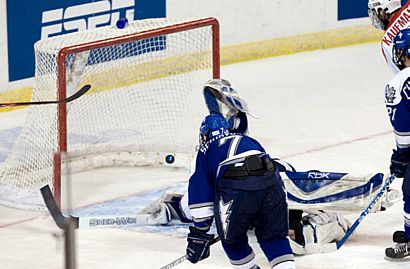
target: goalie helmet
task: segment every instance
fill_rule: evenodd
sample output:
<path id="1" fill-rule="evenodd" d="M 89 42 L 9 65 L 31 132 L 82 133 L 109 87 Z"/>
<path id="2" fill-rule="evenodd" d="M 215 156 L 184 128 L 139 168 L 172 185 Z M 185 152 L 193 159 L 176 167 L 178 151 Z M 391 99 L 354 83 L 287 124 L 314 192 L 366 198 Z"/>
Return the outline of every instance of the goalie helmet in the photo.
<path id="1" fill-rule="evenodd" d="M 217 136 L 229 133 L 228 128 L 228 124 L 225 118 L 219 113 L 212 113 L 206 117 L 205 118 L 202 123 L 200 127 L 200 135 L 199 139 L 200 145 L 202 145 L 209 141 L 211 139 Z"/>
<path id="2" fill-rule="evenodd" d="M 389 17 L 392 13 L 400 8 L 401 8 L 401 1 L 399 0 L 368 0 L 368 13 L 372 23 L 374 27 L 378 28 L 376 29 L 386 30 L 389 22 Z"/>
<path id="3" fill-rule="evenodd" d="M 232 116 L 239 111 L 249 114 L 247 103 L 240 97 L 238 92 L 234 89 L 228 80 L 222 79 L 212 79 L 207 82 L 204 87 L 204 95 L 206 103 L 210 113 L 215 112 L 219 113 L 225 116 Z"/>
<path id="4" fill-rule="evenodd" d="M 401 70 L 405 68 L 404 61 L 403 61 L 405 56 L 406 56 L 410 57 L 410 29 L 403 29 L 394 37 L 393 42 L 392 56 L 394 64 Z"/>
<path id="5" fill-rule="evenodd" d="M 225 79 L 212 79 L 207 82 L 204 87 L 203 91 L 205 102 L 210 113 L 218 113 L 223 115 L 228 123 L 230 132 L 239 133 L 246 133 L 248 128 L 248 123 L 246 114 L 250 115 L 246 101 L 240 97 L 238 92 L 234 89 L 229 81 Z"/>

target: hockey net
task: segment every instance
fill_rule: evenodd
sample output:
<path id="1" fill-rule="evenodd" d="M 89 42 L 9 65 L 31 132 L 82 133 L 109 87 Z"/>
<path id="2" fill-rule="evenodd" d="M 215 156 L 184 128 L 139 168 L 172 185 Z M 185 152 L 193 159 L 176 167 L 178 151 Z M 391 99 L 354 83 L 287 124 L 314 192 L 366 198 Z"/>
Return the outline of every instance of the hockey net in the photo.
<path id="1" fill-rule="evenodd" d="M 36 69 L 32 100 L 37 101 L 65 99 L 87 83 L 93 87 L 87 94 L 68 104 L 40 106 L 31 107 L 22 130 L 10 154 L 0 167 L 0 196 L 3 204 L 20 206 L 18 200 L 27 193 L 36 192 L 45 184 L 53 185 L 55 198 L 60 200 L 60 184 L 62 169 L 61 152 L 67 152 L 71 169 L 79 170 L 111 166 L 161 165 L 167 154 L 176 154 L 176 166 L 179 160 L 188 160 L 194 154 L 198 139 L 197 128 L 205 111 L 200 88 L 208 79 L 219 77 L 219 26 L 216 18 L 196 19 L 198 20 L 152 19 L 134 21 L 121 30 L 110 26 L 54 37 L 39 41 L 35 45 Z"/>

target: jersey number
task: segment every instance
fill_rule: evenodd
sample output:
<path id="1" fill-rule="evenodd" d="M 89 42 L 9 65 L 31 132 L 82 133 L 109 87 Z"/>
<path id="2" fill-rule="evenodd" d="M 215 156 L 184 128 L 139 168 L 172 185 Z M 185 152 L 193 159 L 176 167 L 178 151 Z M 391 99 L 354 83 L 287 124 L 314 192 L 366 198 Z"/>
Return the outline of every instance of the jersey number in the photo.
<path id="1" fill-rule="evenodd" d="M 230 142 L 227 159 L 233 157 L 236 153 L 237 148 L 242 137 L 243 136 L 234 135 L 232 136 L 224 137 L 220 139 L 219 140 L 219 146 L 221 146 L 225 144 L 228 140 L 232 140 Z"/>
<path id="2" fill-rule="evenodd" d="M 387 111 L 391 121 L 393 122 L 395 118 L 396 109 L 397 108 L 387 107 Z"/>

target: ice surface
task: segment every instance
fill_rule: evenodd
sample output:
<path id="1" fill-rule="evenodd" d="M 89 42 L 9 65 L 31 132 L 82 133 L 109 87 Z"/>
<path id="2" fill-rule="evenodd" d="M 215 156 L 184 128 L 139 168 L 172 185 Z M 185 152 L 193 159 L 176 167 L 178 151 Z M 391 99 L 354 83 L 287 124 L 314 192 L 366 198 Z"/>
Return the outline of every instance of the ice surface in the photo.
<path id="1" fill-rule="evenodd" d="M 316 169 L 326 171 L 358 173 L 387 172 L 391 150 L 394 146 L 394 139 L 383 102 L 384 85 L 393 75 L 383 61 L 379 42 L 354 46 L 309 52 L 231 65 L 222 67 L 222 77 L 229 79 L 247 102 L 252 113 L 260 119 L 250 118 L 250 134 L 258 139 L 272 155 L 283 158 L 301 171 Z M 108 268 L 123 269 L 159 268 L 184 254 L 185 249 L 184 226 L 162 228 L 92 229 L 77 231 L 78 268 Z M 100 169 L 72 175 L 74 206 L 79 214 L 96 214 L 100 210 L 112 213 L 130 212 L 154 199 L 163 189 L 173 186 L 181 187 L 189 174 L 183 170 L 143 167 L 131 169 Z M 39 212 L 29 212 L 0 207 L 0 268 L 8 269 L 33 268 L 50 269 L 63 268 L 63 242 L 60 232 L 47 214 Z M 334 253 L 296 257 L 297 268 L 310 269 L 367 268 L 371 269 L 398 268 L 408 268 L 410 263 L 393 263 L 384 260 L 384 249 L 391 245 L 391 236 L 394 231 L 403 227 L 402 203 L 398 203 L 386 211 L 369 215 L 359 226 L 354 237 L 348 240 L 342 248 Z M 175 268 L 231 268 L 219 244 L 212 247 L 210 258 L 195 265 L 185 262 Z M 24 111 L 0 114 L 0 137 L 17 132 L 23 123 Z M 257 262 L 263 268 L 269 268 L 268 264 L 257 245 L 255 237 L 251 235 L 250 241 L 257 255 Z M 0 144 L 0 160 L 9 149 L 10 139 L 9 135 Z M 401 180 L 396 180 L 392 185 L 400 190 Z M 352 221 L 359 213 L 346 216 Z"/>

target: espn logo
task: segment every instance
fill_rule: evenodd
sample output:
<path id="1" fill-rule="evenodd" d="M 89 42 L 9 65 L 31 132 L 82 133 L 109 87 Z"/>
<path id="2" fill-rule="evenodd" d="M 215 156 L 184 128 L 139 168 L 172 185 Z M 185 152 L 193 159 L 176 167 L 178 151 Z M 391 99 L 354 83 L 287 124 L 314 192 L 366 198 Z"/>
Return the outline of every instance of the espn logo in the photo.
<path id="1" fill-rule="evenodd" d="M 42 12 L 42 20 L 41 39 L 70 32 L 82 31 L 87 29 L 91 29 L 110 24 L 114 25 L 119 18 L 125 16 L 128 20 L 130 22 L 134 20 L 134 8 L 135 0 L 104 0 L 95 2 L 72 6 Z"/>

